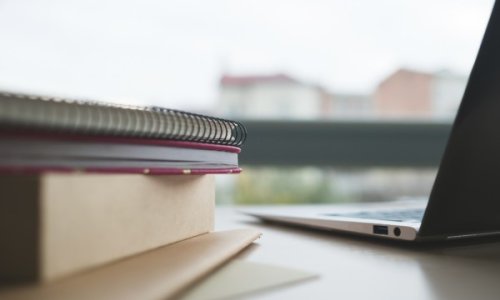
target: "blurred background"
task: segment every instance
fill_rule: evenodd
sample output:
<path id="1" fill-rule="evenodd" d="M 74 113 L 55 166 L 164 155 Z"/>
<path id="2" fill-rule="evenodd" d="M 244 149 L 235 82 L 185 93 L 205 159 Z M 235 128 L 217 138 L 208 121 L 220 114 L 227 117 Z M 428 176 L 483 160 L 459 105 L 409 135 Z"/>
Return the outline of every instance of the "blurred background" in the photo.
<path id="1" fill-rule="evenodd" d="M 493 0 L 376 0 L 250 0 L 239 1 L 83 0 L 66 1 L 0 0 L 0 89 L 12 91 L 140 105 L 157 105 L 235 119 L 249 125 L 249 139 L 240 158 L 245 172 L 237 176 L 218 176 L 218 204 L 290 204 L 396 200 L 406 197 L 426 197 L 430 191 L 449 130 L 460 101 L 493 4 Z"/>

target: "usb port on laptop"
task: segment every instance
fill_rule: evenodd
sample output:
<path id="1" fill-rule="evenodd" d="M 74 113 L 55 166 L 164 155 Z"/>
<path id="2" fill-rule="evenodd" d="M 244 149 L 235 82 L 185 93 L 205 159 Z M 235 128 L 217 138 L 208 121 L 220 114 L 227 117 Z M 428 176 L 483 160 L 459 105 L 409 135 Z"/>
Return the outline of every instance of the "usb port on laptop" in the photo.
<path id="1" fill-rule="evenodd" d="M 378 225 L 373 225 L 373 233 L 375 234 L 384 235 L 388 235 L 388 226 Z"/>

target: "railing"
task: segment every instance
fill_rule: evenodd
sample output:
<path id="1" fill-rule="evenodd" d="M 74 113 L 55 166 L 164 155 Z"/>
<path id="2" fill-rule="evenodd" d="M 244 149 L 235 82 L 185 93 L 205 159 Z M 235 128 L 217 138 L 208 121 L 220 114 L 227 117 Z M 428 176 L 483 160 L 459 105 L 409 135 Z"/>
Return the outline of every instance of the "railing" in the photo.
<path id="1" fill-rule="evenodd" d="M 240 165 L 281 166 L 326 166 L 359 167 L 382 166 L 437 167 L 446 143 L 451 127 L 451 123 L 413 122 L 334 122 L 260 121 L 242 121 L 248 129 L 248 139 L 240 156 Z"/>

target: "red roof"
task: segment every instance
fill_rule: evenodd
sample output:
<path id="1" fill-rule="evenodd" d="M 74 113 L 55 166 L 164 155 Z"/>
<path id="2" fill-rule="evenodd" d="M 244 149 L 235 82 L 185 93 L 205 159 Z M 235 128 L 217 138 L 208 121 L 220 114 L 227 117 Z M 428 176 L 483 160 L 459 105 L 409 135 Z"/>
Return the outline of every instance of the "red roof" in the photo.
<path id="1" fill-rule="evenodd" d="M 271 75 L 257 75 L 237 76 L 225 75 L 221 77 L 220 81 L 220 85 L 250 85 L 260 83 L 297 83 L 297 81 L 289 76 L 285 74 L 273 74 Z"/>

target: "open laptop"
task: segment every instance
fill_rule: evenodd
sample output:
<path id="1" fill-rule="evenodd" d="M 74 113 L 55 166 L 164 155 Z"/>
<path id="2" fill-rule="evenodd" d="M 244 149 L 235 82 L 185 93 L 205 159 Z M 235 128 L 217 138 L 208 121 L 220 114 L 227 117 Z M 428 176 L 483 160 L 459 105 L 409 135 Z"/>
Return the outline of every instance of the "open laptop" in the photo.
<path id="1" fill-rule="evenodd" d="M 366 207 L 360 205 L 356 207 L 338 206 L 327 211 L 323 208 L 306 210 L 298 208 L 267 208 L 244 211 L 261 219 L 380 237 L 385 238 L 412 241 L 439 240 L 482 236 L 500 234 L 500 4 L 495 3 L 474 65 L 460 106 L 428 201 L 417 201 L 401 203 L 388 203 L 384 206 L 371 204 Z"/>

